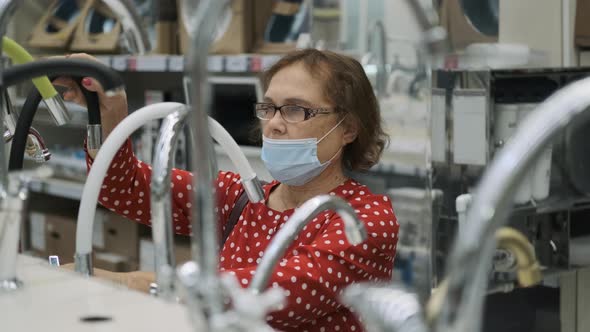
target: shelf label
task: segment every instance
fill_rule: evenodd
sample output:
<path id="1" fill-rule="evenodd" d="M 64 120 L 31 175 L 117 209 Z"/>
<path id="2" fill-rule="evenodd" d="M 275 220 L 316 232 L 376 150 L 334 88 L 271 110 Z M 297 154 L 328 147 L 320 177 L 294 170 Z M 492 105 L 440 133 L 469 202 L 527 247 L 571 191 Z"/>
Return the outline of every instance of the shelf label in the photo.
<path id="1" fill-rule="evenodd" d="M 161 56 L 155 55 L 150 56 L 142 56 L 130 58 L 130 59 L 135 59 L 135 70 L 142 72 L 165 72 L 167 69 L 167 56 L 163 55 Z"/>
<path id="2" fill-rule="evenodd" d="M 223 57 L 221 56 L 209 56 L 207 59 L 207 67 L 208 71 L 213 72 L 222 72 L 223 70 Z"/>
<path id="3" fill-rule="evenodd" d="M 276 63 L 282 57 L 278 55 L 263 55 L 265 56 L 261 56 L 261 71 L 266 70 Z"/>
<path id="4" fill-rule="evenodd" d="M 113 56 L 112 61 L 112 68 L 118 71 L 125 71 L 127 70 L 128 56 Z"/>
<path id="5" fill-rule="evenodd" d="M 168 59 L 169 59 L 168 70 L 172 72 L 183 72 L 184 70 L 184 57 L 182 56 L 169 56 Z"/>
<path id="6" fill-rule="evenodd" d="M 245 55 L 236 55 L 234 56 L 226 56 L 226 68 L 225 68 L 227 72 L 246 72 L 248 71 L 249 57 Z"/>

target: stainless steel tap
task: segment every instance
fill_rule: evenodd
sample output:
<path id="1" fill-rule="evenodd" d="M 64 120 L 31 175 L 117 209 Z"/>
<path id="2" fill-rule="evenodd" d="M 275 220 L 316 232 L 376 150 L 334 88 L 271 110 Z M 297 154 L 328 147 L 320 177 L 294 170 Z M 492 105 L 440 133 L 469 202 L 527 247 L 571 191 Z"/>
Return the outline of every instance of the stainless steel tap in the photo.
<path id="1" fill-rule="evenodd" d="M 174 257 L 172 216 L 171 203 L 171 172 L 174 164 L 175 148 L 178 137 L 185 123 L 189 112 L 188 108 L 184 108 L 167 116 L 162 123 L 156 147 L 157 152 L 154 157 L 151 184 L 151 208 L 152 234 L 154 245 L 157 291 L 157 295 L 167 300 L 172 300 L 175 296 L 174 288 L 175 282 L 174 277 L 175 261 Z"/>
<path id="2" fill-rule="evenodd" d="M 192 94 L 193 111 L 192 124 L 195 133 L 194 142 L 195 152 L 192 158 L 193 169 L 198 170 L 194 179 L 194 187 L 196 191 L 193 195 L 192 216 L 193 246 L 192 244 L 193 258 L 198 257 L 197 262 L 200 268 L 199 279 L 203 302 L 210 317 L 215 317 L 223 312 L 222 296 L 218 274 L 218 248 L 217 219 L 214 210 L 214 197 L 211 193 L 213 176 L 208 157 L 212 148 L 208 127 L 207 115 L 210 109 L 210 97 L 209 85 L 207 81 L 207 65 L 208 51 L 213 39 L 215 29 L 220 17 L 229 4 L 230 0 L 201 0 L 195 15 L 195 24 L 192 34 L 192 41 L 188 59 L 188 70 L 194 84 Z"/>
<path id="3" fill-rule="evenodd" d="M 7 26 L 10 18 L 14 13 L 17 7 L 20 2 L 16 0 L 0 0 L 0 38 L 6 34 Z M 3 200 L 5 198 L 8 184 L 7 169 L 7 155 L 5 149 L 5 143 L 3 139 L 0 139 L 0 196 Z M 5 95 L 4 91 L 5 87 L 2 74 L 4 70 L 4 62 L 0 60 L 0 104 L 5 104 Z M 0 112 L 0 125 L 4 123 L 4 119 L 5 115 L 4 112 Z M 2 47 L 0 43 L 0 52 Z"/>
<path id="4" fill-rule="evenodd" d="M 18 249 L 20 237 L 20 229 L 26 210 L 26 205 L 28 198 L 28 186 L 32 177 L 42 178 L 46 178 L 52 175 L 52 170 L 47 167 L 41 167 L 32 171 L 20 171 L 10 173 L 10 186 L 3 194 L 0 203 L 0 294 L 13 291 L 19 289 L 22 284 L 17 278 L 16 271 L 16 262 L 18 254 Z"/>
<path id="5" fill-rule="evenodd" d="M 376 284 L 362 283 L 352 285 L 346 288 L 342 296 L 343 303 L 354 309 L 356 314 L 363 319 L 365 329 L 370 332 L 385 332 L 396 331 L 419 332 L 425 332 L 429 330 L 424 322 L 422 310 L 417 294 L 411 292 L 398 285 L 388 284 Z"/>
<path id="6" fill-rule="evenodd" d="M 42 163 L 49 160 L 51 156 L 51 154 L 44 141 L 41 135 L 35 128 L 31 127 L 29 130 L 29 134 L 25 151 L 31 157 L 38 163 Z"/>
<path id="7" fill-rule="evenodd" d="M 366 239 L 367 235 L 364 225 L 357 217 L 352 207 L 343 200 L 335 196 L 325 195 L 321 195 L 310 199 L 298 208 L 289 219 L 284 226 L 274 237 L 267 248 L 250 283 L 249 289 L 257 293 L 261 293 L 267 285 L 271 274 L 274 268 L 289 246 L 301 231 L 317 214 L 326 210 L 334 210 L 340 215 L 344 223 L 344 231 L 349 242 L 354 245 L 360 244 Z"/>
<path id="8" fill-rule="evenodd" d="M 174 159 L 175 146 L 178 136 L 183 128 L 188 116 L 188 109 L 183 109 L 167 116 L 161 126 L 156 147 L 156 153 L 153 164 L 151 195 L 153 240 L 155 245 L 157 290 L 156 294 L 170 300 L 174 298 L 174 274 L 173 239 L 172 219 L 171 214 L 170 180 Z M 245 190 L 251 202 L 258 202 L 264 199 L 263 191 L 257 178 L 239 147 L 228 132 L 215 120 L 209 117 L 208 121 L 211 135 L 231 157 L 241 176 Z M 215 164 L 215 154 L 212 150 L 208 159 Z M 193 136 L 192 130 L 189 125 L 189 137 Z M 216 172 L 216 165 L 212 165 L 212 172 Z"/>
<path id="9" fill-rule="evenodd" d="M 375 88 L 377 93 L 377 97 L 382 98 L 386 96 L 387 76 L 387 68 L 386 64 L 387 54 L 387 41 L 385 27 L 382 21 L 377 20 L 368 33 L 368 46 L 367 48 L 377 61 L 377 65 L 376 84 Z M 373 51 L 373 47 L 378 48 L 378 51 Z"/>

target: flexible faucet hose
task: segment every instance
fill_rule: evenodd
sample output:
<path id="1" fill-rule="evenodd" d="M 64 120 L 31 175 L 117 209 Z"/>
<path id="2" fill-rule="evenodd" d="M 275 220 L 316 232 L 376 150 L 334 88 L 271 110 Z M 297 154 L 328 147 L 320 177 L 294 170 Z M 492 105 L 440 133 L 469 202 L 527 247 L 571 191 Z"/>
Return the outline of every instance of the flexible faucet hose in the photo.
<path id="1" fill-rule="evenodd" d="M 42 100 L 42 96 L 37 89 L 32 89 L 28 95 L 24 104 L 17 122 L 10 152 L 9 165 L 9 170 L 20 170 L 23 168 L 24 154 L 26 148 L 27 136 L 32 125 L 33 119 Z M 76 80 L 86 100 L 88 112 L 88 123 L 92 125 L 100 125 L 100 109 L 98 96 L 96 92 L 89 91 L 82 87 L 81 81 L 84 77 L 78 77 Z"/>

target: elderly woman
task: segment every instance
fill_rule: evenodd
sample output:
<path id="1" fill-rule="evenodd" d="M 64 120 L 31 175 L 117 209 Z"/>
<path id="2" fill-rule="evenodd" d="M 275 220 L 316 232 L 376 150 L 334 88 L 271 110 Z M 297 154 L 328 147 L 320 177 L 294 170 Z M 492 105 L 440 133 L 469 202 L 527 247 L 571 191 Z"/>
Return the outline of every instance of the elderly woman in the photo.
<path id="1" fill-rule="evenodd" d="M 354 246 L 346 242 L 343 222 L 337 214 L 327 211 L 313 220 L 296 239 L 272 275 L 271 284 L 285 288 L 289 301 L 285 308 L 268 316 L 269 323 L 277 329 L 288 331 L 361 331 L 361 326 L 353 314 L 338 301 L 339 295 L 346 286 L 356 282 L 386 280 L 391 278 L 399 227 L 390 202 L 386 196 L 372 194 L 368 188 L 345 175 L 345 170 L 366 170 L 377 163 L 387 138 L 381 127 L 377 100 L 362 67 L 356 60 L 332 52 L 309 49 L 289 53 L 267 71 L 264 80 L 265 90 L 264 101 L 254 105 L 254 112 L 260 120 L 262 131 L 262 160 L 275 180 L 264 186 L 265 201 L 258 203 L 248 203 L 242 211 L 237 223 L 221 249 L 219 271 L 235 274 L 244 287 L 248 285 L 264 251 L 274 235 L 302 203 L 318 194 L 337 195 L 350 203 L 366 226 L 369 236 L 364 243 Z M 150 225 L 150 189 L 151 167 L 135 158 L 129 139 L 115 157 L 103 184 L 99 200 L 102 205 L 137 222 Z M 174 168 L 172 176 L 174 230 L 180 234 L 191 234 L 190 218 L 192 173 Z M 221 228 L 225 229 L 230 214 L 243 190 L 239 175 L 220 171 L 214 185 L 217 191 L 217 211 Z M 86 89 L 99 92 L 102 109 L 102 120 L 105 136 L 127 113 L 125 96 L 106 97 L 96 81 L 87 78 L 83 82 Z M 123 278 L 130 285 L 153 278 L 148 274 L 134 273 L 116 276 L 107 274 L 111 278 Z M 66 80 L 61 81 L 72 88 L 64 94 L 64 99 L 82 102 L 80 91 Z M 92 157 L 88 156 L 88 167 L 92 166 Z"/>

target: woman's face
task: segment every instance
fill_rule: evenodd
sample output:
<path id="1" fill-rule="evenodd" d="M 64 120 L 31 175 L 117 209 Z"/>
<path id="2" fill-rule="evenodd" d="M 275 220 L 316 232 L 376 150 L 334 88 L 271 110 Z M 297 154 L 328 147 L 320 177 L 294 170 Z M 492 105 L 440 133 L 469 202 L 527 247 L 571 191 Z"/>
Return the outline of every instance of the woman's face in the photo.
<path id="1" fill-rule="evenodd" d="M 324 97 L 322 82 L 318 79 L 313 78 L 302 63 L 296 63 L 279 70 L 272 78 L 264 97 L 264 101 L 279 106 L 293 104 L 310 108 L 324 108 L 335 113 L 334 106 Z M 304 121 L 296 123 L 289 123 L 285 121 L 277 110 L 273 119 L 261 121 L 263 135 L 273 139 L 286 139 L 321 138 L 327 133 L 340 121 L 341 117 L 337 113 L 319 114 Z M 323 163 L 333 157 L 339 149 L 350 142 L 343 122 L 318 144 L 318 160 Z M 334 159 L 334 163 L 341 158 L 341 153 Z"/>

